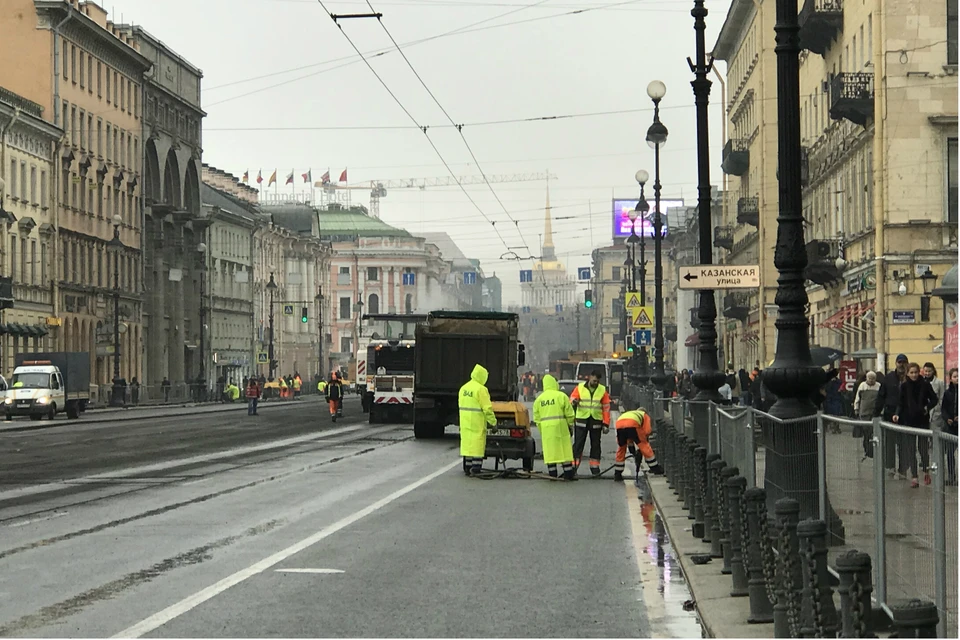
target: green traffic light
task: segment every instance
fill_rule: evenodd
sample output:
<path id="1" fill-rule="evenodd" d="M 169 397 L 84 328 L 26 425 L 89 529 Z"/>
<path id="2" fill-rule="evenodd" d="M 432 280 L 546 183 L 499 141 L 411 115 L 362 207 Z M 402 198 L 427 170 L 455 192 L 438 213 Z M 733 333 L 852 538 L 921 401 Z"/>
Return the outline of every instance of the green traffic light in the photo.
<path id="1" fill-rule="evenodd" d="M 586 300 L 584 304 L 586 308 L 592 308 L 593 304 L 594 303 L 590 300 Z"/>

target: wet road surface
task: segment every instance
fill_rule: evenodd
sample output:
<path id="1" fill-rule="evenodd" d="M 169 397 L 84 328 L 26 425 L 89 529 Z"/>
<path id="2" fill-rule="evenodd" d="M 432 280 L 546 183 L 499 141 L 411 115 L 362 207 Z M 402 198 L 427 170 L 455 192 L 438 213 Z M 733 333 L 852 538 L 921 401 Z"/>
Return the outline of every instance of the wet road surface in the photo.
<path id="1" fill-rule="evenodd" d="M 0 635 L 31 637 L 107 637 L 118 634 L 146 637 L 333 637 L 337 636 L 668 637 L 700 635 L 692 614 L 678 609 L 679 572 L 656 529 L 636 531 L 641 504 L 632 485 L 616 485 L 608 478 L 564 484 L 537 480 L 476 480 L 463 477 L 455 434 L 438 441 L 416 442 L 408 425 L 366 425 L 356 404 L 348 404 L 344 420 L 332 426 L 318 403 L 306 410 L 277 408 L 254 426 L 245 415 L 160 419 L 83 427 L 68 435 L 43 430 L 15 437 L 39 436 L 32 447 L 20 441 L 14 464 L 3 467 L 5 487 L 0 488 Z M 13 434 L 0 434 L 5 461 Z M 604 458 L 612 459 L 612 435 Z"/>

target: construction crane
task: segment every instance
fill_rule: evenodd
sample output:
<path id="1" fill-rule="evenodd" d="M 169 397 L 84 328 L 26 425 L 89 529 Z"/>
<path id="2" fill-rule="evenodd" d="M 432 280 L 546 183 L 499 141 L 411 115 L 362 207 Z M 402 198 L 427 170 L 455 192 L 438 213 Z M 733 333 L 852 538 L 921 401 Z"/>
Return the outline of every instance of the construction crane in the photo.
<path id="1" fill-rule="evenodd" d="M 348 198 L 351 191 L 358 190 L 369 190 L 370 196 L 370 214 L 376 218 L 380 218 L 380 199 L 386 197 L 388 190 L 397 189 L 418 189 L 423 190 L 430 188 L 451 187 L 459 184 L 465 186 L 505 183 L 547 181 L 557 177 L 548 172 L 544 173 L 510 174 L 479 176 L 446 177 L 434 178 L 419 178 L 363 181 L 361 186 L 342 186 L 330 183 L 323 185 L 318 184 L 327 202 L 337 201 L 336 195 L 340 192 L 345 192 Z"/>

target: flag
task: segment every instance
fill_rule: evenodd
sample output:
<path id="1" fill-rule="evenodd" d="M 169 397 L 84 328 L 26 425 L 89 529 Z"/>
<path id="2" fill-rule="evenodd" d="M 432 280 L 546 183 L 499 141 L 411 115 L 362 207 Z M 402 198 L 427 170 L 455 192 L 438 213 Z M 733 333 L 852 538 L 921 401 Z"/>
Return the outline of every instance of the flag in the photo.
<path id="1" fill-rule="evenodd" d="M 242 177 L 241 181 L 244 183 L 248 183 L 249 179 L 249 170 L 245 170 Z"/>
<path id="2" fill-rule="evenodd" d="M 275 169 L 268 181 L 268 187 L 274 184 L 277 180 L 277 170 Z"/>
<path id="3" fill-rule="evenodd" d="M 302 174 L 302 176 L 304 183 L 311 183 L 312 181 L 312 169 L 311 169 L 307 172 Z"/>
<path id="4" fill-rule="evenodd" d="M 256 179 L 257 185 L 262 184 L 263 180 L 262 173 L 262 169 L 258 170 L 258 174 Z"/>
<path id="5" fill-rule="evenodd" d="M 340 182 L 346 183 L 347 181 L 347 171 L 348 170 L 344 169 L 340 176 L 339 181 Z"/>
<path id="6" fill-rule="evenodd" d="M 294 170 L 291 170 L 291 172 L 287 177 L 285 183 L 285 185 L 293 184 L 294 180 Z"/>
<path id="7" fill-rule="evenodd" d="M 321 181 L 322 185 L 326 185 L 330 183 L 330 174 L 328 169 L 321 177 Z"/>

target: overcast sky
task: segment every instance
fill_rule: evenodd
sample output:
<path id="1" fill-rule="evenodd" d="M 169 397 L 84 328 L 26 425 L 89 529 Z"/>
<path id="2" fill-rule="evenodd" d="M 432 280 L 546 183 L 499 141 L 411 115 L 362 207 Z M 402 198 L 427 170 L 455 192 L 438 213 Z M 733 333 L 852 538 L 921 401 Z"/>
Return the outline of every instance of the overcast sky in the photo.
<path id="1" fill-rule="evenodd" d="M 573 275 L 577 266 L 588 266 L 591 248 L 611 243 L 611 197 L 636 197 L 635 171 L 643 167 L 653 174 L 653 153 L 643 140 L 653 114 L 645 86 L 655 78 L 667 83 L 661 116 L 671 135 L 662 153 L 663 197 L 681 197 L 695 205 L 697 176 L 695 108 L 686 58 L 695 54 L 690 0 L 370 0 L 383 20 L 342 20 L 343 33 L 315 0 L 103 0 L 115 20 L 139 24 L 203 71 L 204 162 L 239 176 L 249 168 L 251 183 L 261 168 L 265 182 L 275 168 L 281 183 L 293 169 L 298 190 L 304 190 L 300 174 L 311 168 L 315 181 L 329 168 L 334 181 L 346 167 L 351 186 L 374 180 L 449 177 L 440 155 L 458 176 L 553 173 L 550 188 L 554 218 L 556 251 Z M 531 264 L 499 260 L 508 249 L 459 187 L 391 190 L 381 202 L 381 218 L 411 231 L 447 231 L 468 256 L 480 259 L 485 272 L 503 278 L 505 302 L 519 301 L 519 270 Z M 529 245 L 520 255 L 539 255 L 546 182 L 526 182 L 472 186 L 465 189 L 511 247 Z M 720 85 L 715 79 L 711 95 L 712 183 L 722 184 L 720 165 L 722 107 Z M 730 1 L 707 0 L 707 50 L 712 49 Z M 397 101 L 356 54 L 347 36 L 363 53 L 389 50 L 393 37 L 436 100 L 432 99 L 397 50 L 368 60 Z M 323 0 L 330 13 L 369 13 L 366 0 Z M 491 124 L 496 121 L 631 110 L 568 119 Z M 351 191 L 352 201 L 369 205 L 367 190 Z M 461 31 L 416 44 L 404 45 L 457 30 Z M 461 135 L 450 123 L 464 124 Z M 428 127 L 426 136 L 414 123 Z"/>

